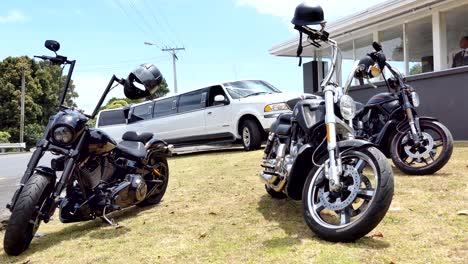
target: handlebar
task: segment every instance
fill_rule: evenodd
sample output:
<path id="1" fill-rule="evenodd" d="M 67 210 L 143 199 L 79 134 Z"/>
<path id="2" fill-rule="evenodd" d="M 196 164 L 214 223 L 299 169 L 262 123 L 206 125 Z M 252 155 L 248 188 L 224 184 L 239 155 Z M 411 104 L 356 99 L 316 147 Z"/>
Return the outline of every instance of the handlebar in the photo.
<path id="1" fill-rule="evenodd" d="M 43 60 L 52 62 L 52 63 L 57 65 L 70 64 L 71 62 L 67 60 L 67 57 L 62 56 L 58 55 L 54 57 L 48 56 L 42 55 L 44 56 L 35 56 L 33 57 L 38 58 Z"/>

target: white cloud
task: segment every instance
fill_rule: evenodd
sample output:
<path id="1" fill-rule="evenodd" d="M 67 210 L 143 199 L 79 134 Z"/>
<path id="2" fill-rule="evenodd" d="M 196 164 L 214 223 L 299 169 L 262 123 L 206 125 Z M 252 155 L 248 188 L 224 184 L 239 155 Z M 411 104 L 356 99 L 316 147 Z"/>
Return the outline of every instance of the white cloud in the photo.
<path id="1" fill-rule="evenodd" d="M 7 15 L 3 16 L 0 16 L 0 24 L 12 23 L 23 22 L 27 20 L 26 16 L 20 11 L 16 10 L 10 10 Z"/>
<path id="2" fill-rule="evenodd" d="M 247 6 L 255 8 L 260 14 L 276 16 L 281 18 L 288 22 L 292 19 L 294 12 L 296 6 L 305 1 L 303 0 L 237 0 L 236 4 L 238 7 Z M 325 18 L 328 22 L 332 22 L 343 17 L 347 16 L 375 5 L 387 0 L 369 0 L 365 1 L 357 0 L 349 0 L 345 1 L 341 0 L 318 0 L 313 2 L 320 4 L 324 10 L 325 14 Z"/>

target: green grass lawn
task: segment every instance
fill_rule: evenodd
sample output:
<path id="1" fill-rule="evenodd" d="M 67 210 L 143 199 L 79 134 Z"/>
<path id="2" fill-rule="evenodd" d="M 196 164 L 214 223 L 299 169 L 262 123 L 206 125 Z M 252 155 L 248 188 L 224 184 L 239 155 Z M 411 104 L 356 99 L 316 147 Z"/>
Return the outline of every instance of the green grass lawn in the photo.
<path id="1" fill-rule="evenodd" d="M 89 222 L 65 225 L 60 223 L 57 218 L 49 224 L 43 224 L 38 231 L 46 236 L 34 239 L 29 249 L 19 257 L 7 257 L 1 248 L 0 263 L 203 263 L 207 262 L 222 263 L 468 263 L 468 216 L 457 215 L 458 210 L 468 210 L 468 144 L 457 144 L 451 162 L 435 176 L 413 177 L 403 175 L 395 169 L 395 195 L 391 208 L 380 225 L 367 236 L 354 243 L 331 243 L 318 239 L 309 229 L 303 220 L 301 203 L 291 200 L 272 200 L 266 193 L 258 175 L 262 152 L 227 151 L 183 156 L 172 158 L 169 163 L 171 171 L 169 187 L 163 202 L 158 206 L 144 209 L 132 208 L 112 215 L 122 227 L 117 230 L 97 220 Z"/>

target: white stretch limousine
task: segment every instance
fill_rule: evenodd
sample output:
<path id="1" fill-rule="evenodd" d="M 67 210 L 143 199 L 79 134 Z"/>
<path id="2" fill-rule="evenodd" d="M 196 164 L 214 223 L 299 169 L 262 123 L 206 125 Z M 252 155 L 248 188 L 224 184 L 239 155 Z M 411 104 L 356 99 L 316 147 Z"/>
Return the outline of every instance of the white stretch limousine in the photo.
<path id="1" fill-rule="evenodd" d="M 157 137 L 177 146 L 184 146 L 233 142 L 241 142 L 246 150 L 258 149 L 265 138 L 270 127 L 280 113 L 292 111 L 286 102 L 295 98 L 300 98 L 302 94 L 285 94 L 266 82 L 258 80 L 245 80 L 225 83 L 204 88 L 131 106 L 128 112 L 128 118 L 125 117 L 124 109 L 105 110 L 100 112 L 97 118 L 96 126 L 116 138 L 120 138 L 125 131 L 148 132 L 154 133 Z"/>

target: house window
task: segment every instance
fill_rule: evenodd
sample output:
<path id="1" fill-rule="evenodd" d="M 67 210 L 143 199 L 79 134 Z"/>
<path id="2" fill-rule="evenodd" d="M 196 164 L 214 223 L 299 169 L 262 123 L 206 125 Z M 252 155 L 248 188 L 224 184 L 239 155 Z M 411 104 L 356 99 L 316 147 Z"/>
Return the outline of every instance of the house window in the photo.
<path id="1" fill-rule="evenodd" d="M 382 45 L 384 54 L 386 55 L 387 61 L 392 67 L 397 69 L 404 74 L 405 70 L 404 53 L 403 30 L 403 24 L 398 26 L 394 27 L 379 32 L 379 40 Z M 385 72 L 385 76 L 390 76 L 390 73 L 387 69 Z"/>
<path id="2" fill-rule="evenodd" d="M 460 44 L 461 39 L 468 36 L 468 5 L 464 5 L 453 9 L 449 11 L 445 14 L 447 35 L 447 55 L 448 59 L 447 64 L 449 68 L 456 66 L 468 66 L 468 54 L 461 49 Z M 457 55 L 458 53 L 458 57 L 454 64 L 454 59 Z M 466 57 L 462 58 L 464 54 Z"/>
<path id="3" fill-rule="evenodd" d="M 422 73 L 430 72 L 434 71 L 433 43 L 432 20 L 431 16 L 411 22 L 406 25 L 406 46 L 408 50 L 407 54 L 408 70 L 408 75 L 412 75 Z"/>

